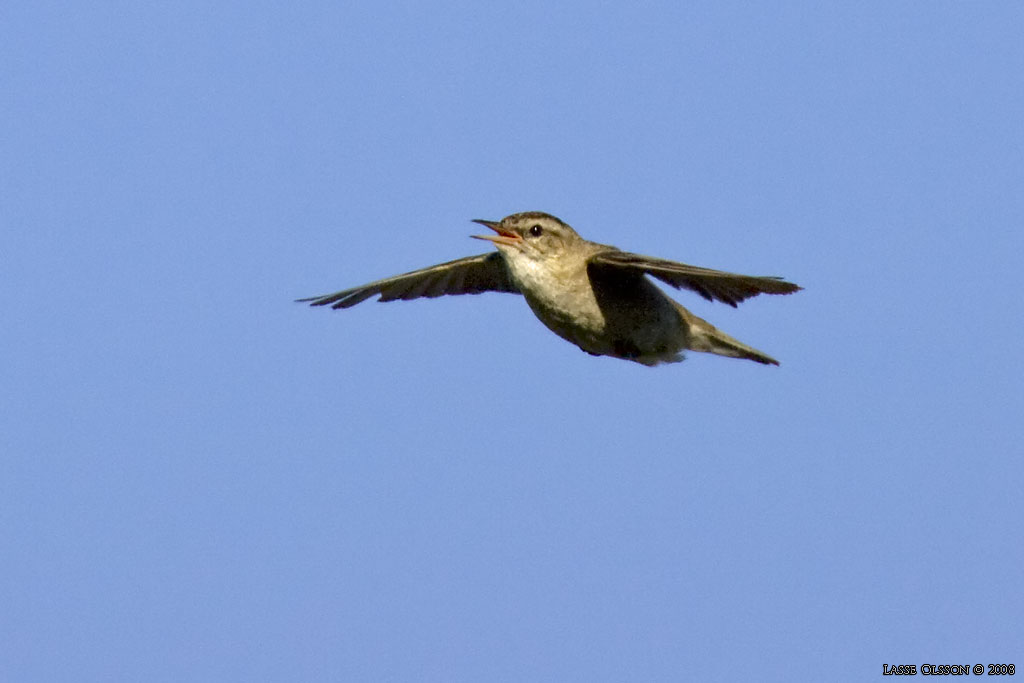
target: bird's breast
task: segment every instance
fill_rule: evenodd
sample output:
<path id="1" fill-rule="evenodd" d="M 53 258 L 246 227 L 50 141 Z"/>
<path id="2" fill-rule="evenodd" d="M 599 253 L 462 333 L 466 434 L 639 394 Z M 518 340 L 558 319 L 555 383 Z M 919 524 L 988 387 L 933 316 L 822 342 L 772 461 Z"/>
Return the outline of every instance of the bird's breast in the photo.
<path id="1" fill-rule="evenodd" d="M 536 316 L 552 331 L 590 353 L 625 358 L 649 365 L 680 360 L 679 350 L 685 346 L 685 331 L 678 305 L 642 275 L 629 273 L 607 272 L 590 273 L 584 261 L 578 269 L 556 269 L 525 266 L 511 272 Z"/>
<path id="2" fill-rule="evenodd" d="M 556 262 L 545 262 L 518 259 L 508 264 L 513 279 L 537 317 L 546 325 L 561 336 L 576 342 L 602 333 L 605 327 L 604 316 L 595 297 L 584 263 L 576 267 Z"/>

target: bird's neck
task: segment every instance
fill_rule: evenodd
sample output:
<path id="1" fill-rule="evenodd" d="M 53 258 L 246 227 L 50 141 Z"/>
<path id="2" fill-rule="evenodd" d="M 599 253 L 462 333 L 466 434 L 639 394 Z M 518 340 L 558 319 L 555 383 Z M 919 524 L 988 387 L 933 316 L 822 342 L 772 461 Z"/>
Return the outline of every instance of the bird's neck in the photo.
<path id="1" fill-rule="evenodd" d="M 533 258 L 524 254 L 517 254 L 506 260 L 510 273 L 521 291 L 528 292 L 541 299 L 551 296 L 558 296 L 560 292 L 579 283 L 579 279 L 585 276 L 585 262 L 580 259 L 569 258 L 568 255 L 548 256 L 541 258 Z"/>

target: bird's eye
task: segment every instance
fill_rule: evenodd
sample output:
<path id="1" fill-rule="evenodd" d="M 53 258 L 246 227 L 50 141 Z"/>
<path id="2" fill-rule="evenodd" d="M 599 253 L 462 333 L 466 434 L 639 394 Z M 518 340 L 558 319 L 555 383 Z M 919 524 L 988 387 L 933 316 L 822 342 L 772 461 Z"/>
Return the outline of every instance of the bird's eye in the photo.
<path id="1" fill-rule="evenodd" d="M 529 229 L 529 234 L 534 237 L 540 237 L 543 231 L 541 226 L 535 224 Z"/>

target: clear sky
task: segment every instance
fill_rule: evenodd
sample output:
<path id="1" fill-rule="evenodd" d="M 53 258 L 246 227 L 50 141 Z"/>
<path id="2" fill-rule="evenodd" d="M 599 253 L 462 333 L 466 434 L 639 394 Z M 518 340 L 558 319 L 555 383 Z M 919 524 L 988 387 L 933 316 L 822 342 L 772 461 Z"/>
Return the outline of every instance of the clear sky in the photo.
<path id="1" fill-rule="evenodd" d="M 7 3 L 0 12 L 0 303 L 0 676 L 9 681 L 374 681 L 875 680 L 885 664 L 1024 663 L 1024 311 L 1020 282 L 1024 241 L 1024 13 L 1020 3 L 536 3 Z M 545 330 L 518 296 L 499 294 L 318 310 L 291 301 L 486 250 L 470 221 L 526 210 L 550 211 L 593 240 L 707 267 L 785 277 L 807 288 L 792 297 L 759 297 L 733 309 L 681 291 L 673 295 L 730 334 L 780 359 L 781 368 L 699 354 L 658 369 L 587 355 Z"/>

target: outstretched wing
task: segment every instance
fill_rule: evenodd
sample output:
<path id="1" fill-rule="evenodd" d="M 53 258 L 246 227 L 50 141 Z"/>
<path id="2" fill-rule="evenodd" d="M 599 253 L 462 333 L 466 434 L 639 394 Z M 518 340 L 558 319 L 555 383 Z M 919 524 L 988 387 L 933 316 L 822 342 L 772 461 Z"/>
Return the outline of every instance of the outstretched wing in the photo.
<path id="1" fill-rule="evenodd" d="M 460 259 L 380 280 L 361 286 L 330 294 L 296 300 L 315 306 L 331 305 L 335 309 L 351 307 L 369 298 L 379 294 L 379 301 L 408 300 L 424 297 L 432 298 L 444 295 L 477 294 L 487 291 L 518 293 L 519 291 L 512 282 L 500 253 L 492 252 Z"/>
<path id="2" fill-rule="evenodd" d="M 616 250 L 601 251 L 591 257 L 588 263 L 588 268 L 612 268 L 646 273 L 676 288 L 685 288 L 693 291 L 710 301 L 718 300 L 734 307 L 740 302 L 762 293 L 773 294 L 790 294 L 803 288 L 774 276 L 749 276 L 724 272 Z"/>

